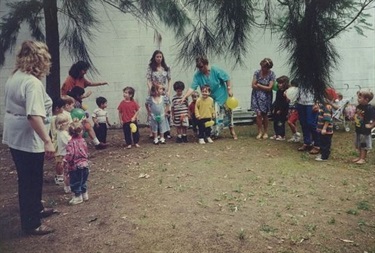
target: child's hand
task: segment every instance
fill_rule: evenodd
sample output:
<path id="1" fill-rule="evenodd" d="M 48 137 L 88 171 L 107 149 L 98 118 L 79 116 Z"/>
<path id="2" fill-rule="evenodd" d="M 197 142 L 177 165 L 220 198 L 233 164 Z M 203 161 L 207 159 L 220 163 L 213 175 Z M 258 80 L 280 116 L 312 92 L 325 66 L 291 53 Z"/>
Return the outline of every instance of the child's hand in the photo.
<path id="1" fill-rule="evenodd" d="M 373 128 L 374 127 L 374 123 L 368 123 L 370 124 L 365 124 L 365 127 L 369 129 Z"/>
<path id="2" fill-rule="evenodd" d="M 321 134 L 324 135 L 327 133 L 326 129 L 322 129 Z"/>

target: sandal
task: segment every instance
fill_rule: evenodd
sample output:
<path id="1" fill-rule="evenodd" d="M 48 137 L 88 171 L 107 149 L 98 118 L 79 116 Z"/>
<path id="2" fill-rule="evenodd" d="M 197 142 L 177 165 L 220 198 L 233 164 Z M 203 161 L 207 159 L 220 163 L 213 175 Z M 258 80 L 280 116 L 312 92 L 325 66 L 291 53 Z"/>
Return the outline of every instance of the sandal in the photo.
<path id="1" fill-rule="evenodd" d="M 355 163 L 359 161 L 360 159 L 361 158 L 356 158 L 351 161 L 354 163 Z"/>
<path id="2" fill-rule="evenodd" d="M 296 150 L 301 151 L 307 151 L 311 150 L 312 146 L 310 145 L 304 144 Z"/>
<path id="3" fill-rule="evenodd" d="M 256 137 L 256 139 L 261 139 L 263 135 L 263 133 L 259 133 Z"/>
<path id="4" fill-rule="evenodd" d="M 359 159 L 357 162 L 354 163 L 360 165 L 367 163 L 366 162 L 364 159 Z"/>

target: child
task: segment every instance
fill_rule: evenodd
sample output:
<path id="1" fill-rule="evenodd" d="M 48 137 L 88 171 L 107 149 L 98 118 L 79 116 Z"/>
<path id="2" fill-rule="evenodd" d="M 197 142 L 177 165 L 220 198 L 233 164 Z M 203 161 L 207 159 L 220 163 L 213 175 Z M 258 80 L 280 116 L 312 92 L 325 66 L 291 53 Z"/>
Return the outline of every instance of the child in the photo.
<path id="1" fill-rule="evenodd" d="M 196 102 L 199 97 L 199 93 L 197 91 L 193 91 L 192 96 L 191 94 L 192 100 L 192 101 L 189 106 L 190 121 L 189 123 L 192 127 L 194 134 L 197 135 L 198 131 L 198 122 L 195 113 L 195 106 Z"/>
<path id="2" fill-rule="evenodd" d="M 289 85 L 289 78 L 286 76 L 282 76 L 276 79 L 276 80 L 278 84 L 278 89 L 276 93 L 276 98 L 273 104 L 272 108 L 274 129 L 275 135 L 269 138 L 281 141 L 285 140 L 285 123 L 287 119 L 287 116 L 289 107 L 289 103 L 285 95 L 284 94 L 287 89 L 288 89 Z"/>
<path id="3" fill-rule="evenodd" d="M 317 127 L 317 131 L 319 135 L 320 141 L 320 154 L 316 157 L 315 161 L 327 161 L 329 157 L 330 153 L 331 146 L 333 133 L 333 117 L 332 119 L 333 112 L 333 108 L 331 104 L 334 98 L 328 93 L 326 93 L 326 97 L 322 103 L 319 103 L 319 107 Z"/>
<path id="4" fill-rule="evenodd" d="M 164 135 L 168 128 L 168 123 L 166 118 L 166 114 L 168 114 L 169 108 L 169 100 L 166 96 L 162 95 L 164 91 L 163 90 L 163 85 L 157 84 L 152 86 L 151 90 L 150 97 L 148 97 L 146 101 L 148 114 L 150 118 L 150 124 L 152 131 L 155 145 L 159 144 L 159 140 L 157 135 L 159 130 L 161 136 L 160 141 L 161 144 L 166 144 L 165 140 Z"/>
<path id="5" fill-rule="evenodd" d="M 177 127 L 177 137 L 176 142 L 178 143 L 182 143 L 182 142 L 186 143 L 188 142 L 187 135 L 187 129 L 189 125 L 188 118 L 189 111 L 188 107 L 188 103 L 186 99 L 183 103 L 182 101 L 183 93 L 183 91 L 185 87 L 184 83 L 180 81 L 178 81 L 173 84 L 174 91 L 177 93 L 173 96 L 172 101 L 172 117 L 174 125 Z"/>
<path id="6" fill-rule="evenodd" d="M 353 158 L 353 162 L 357 164 L 366 164 L 366 158 L 368 150 L 371 150 L 372 148 L 371 129 L 366 127 L 366 123 L 368 127 L 371 126 L 371 122 L 374 117 L 373 107 L 369 103 L 374 97 L 373 92 L 365 90 L 361 90 L 357 93 L 358 99 L 358 103 L 355 114 L 354 118 L 356 135 L 355 145 L 359 152 L 359 157 L 354 159 Z"/>
<path id="7" fill-rule="evenodd" d="M 71 138 L 68 131 L 69 129 L 69 125 L 71 122 L 71 118 L 67 115 L 63 113 L 57 115 L 55 123 L 57 131 L 57 141 L 56 162 L 56 166 L 59 167 L 60 174 L 64 174 L 60 177 L 62 177 L 62 181 L 64 184 L 64 189 L 65 193 L 70 193 L 71 189 L 70 190 L 69 176 L 68 171 L 64 170 L 64 166 L 63 159 L 66 154 L 66 147 Z"/>
<path id="8" fill-rule="evenodd" d="M 53 100 L 52 108 L 53 116 L 51 119 L 50 128 L 50 134 L 52 142 L 55 148 L 55 174 L 56 172 L 54 179 L 56 185 L 62 185 L 64 182 L 64 177 L 62 167 L 61 165 L 62 161 L 57 155 L 58 152 L 57 137 L 56 118 L 59 114 L 62 114 L 63 110 L 64 105 L 65 107 L 65 101 L 59 97 Z"/>
<path id="9" fill-rule="evenodd" d="M 107 125 L 111 126 L 108 119 L 107 112 L 106 110 L 105 112 L 105 108 L 107 108 L 107 99 L 103 97 L 99 96 L 101 97 L 96 98 L 96 103 L 98 107 L 93 112 L 92 119 L 94 123 L 94 131 L 98 139 L 101 143 L 106 143 L 107 133 Z"/>
<path id="10" fill-rule="evenodd" d="M 300 142 L 301 135 L 297 130 L 297 124 L 296 124 L 299 118 L 298 112 L 296 108 L 296 102 L 298 95 L 298 85 L 295 79 L 290 82 L 291 86 L 285 91 L 285 95 L 289 101 L 289 106 L 288 117 L 287 122 L 290 128 L 293 135 L 288 141 L 289 142 Z"/>
<path id="11" fill-rule="evenodd" d="M 205 137 L 207 141 L 209 143 L 213 143 L 213 141 L 210 136 L 211 136 L 211 127 L 206 127 L 205 123 L 210 121 L 214 118 L 215 114 L 214 109 L 214 102 L 212 98 L 210 96 L 211 90 L 209 85 L 206 85 L 202 86 L 201 91 L 202 97 L 197 99 L 195 106 L 195 114 L 198 121 L 199 134 L 198 135 L 199 140 L 199 144 L 204 144 L 206 143 L 204 139 Z"/>
<path id="12" fill-rule="evenodd" d="M 137 125 L 137 118 L 140 108 L 136 101 L 134 101 L 135 90 L 131 87 L 125 87 L 123 90 L 123 94 L 124 100 L 122 100 L 118 107 L 119 114 L 119 121 L 123 129 L 124 136 L 127 147 L 129 150 L 132 146 L 132 138 L 135 147 L 140 147 L 139 143 L 139 133 Z M 133 123 L 136 127 L 136 132 L 132 133 L 130 125 Z"/>
<path id="13" fill-rule="evenodd" d="M 69 204 L 74 205 L 79 204 L 89 199 L 88 195 L 87 186 L 87 181 L 89 173 L 88 160 L 88 150 L 86 142 L 82 137 L 84 129 L 81 121 L 75 120 L 70 124 L 69 129 L 69 133 L 72 138 L 68 143 L 66 147 L 66 154 L 64 160 L 68 168 L 70 180 L 71 191 L 75 194 L 69 202 Z"/>

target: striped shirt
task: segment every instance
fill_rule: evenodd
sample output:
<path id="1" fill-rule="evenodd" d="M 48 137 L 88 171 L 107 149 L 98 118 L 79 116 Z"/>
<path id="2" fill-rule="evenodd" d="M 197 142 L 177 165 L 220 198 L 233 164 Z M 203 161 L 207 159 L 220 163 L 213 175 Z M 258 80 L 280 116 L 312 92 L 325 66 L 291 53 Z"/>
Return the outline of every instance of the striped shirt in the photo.
<path id="1" fill-rule="evenodd" d="M 331 105 L 326 103 L 327 104 L 319 104 L 319 111 L 318 118 L 317 131 L 320 133 L 322 130 L 325 123 L 328 122 L 328 125 L 326 129 L 326 134 L 333 134 L 333 128 L 332 111 L 332 107 Z"/>

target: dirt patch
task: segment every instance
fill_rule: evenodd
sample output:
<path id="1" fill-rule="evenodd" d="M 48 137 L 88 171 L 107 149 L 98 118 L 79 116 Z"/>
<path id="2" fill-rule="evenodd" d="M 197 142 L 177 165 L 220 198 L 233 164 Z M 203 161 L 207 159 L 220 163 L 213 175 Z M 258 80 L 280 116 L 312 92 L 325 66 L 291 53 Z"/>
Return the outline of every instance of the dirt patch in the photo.
<path id="1" fill-rule="evenodd" d="M 315 161 L 313 156 L 296 150 L 299 144 L 268 140 L 255 140 L 255 126 L 237 126 L 239 141 L 232 140 L 227 132 L 212 144 L 198 145 L 193 136 L 189 136 L 190 143 L 177 145 L 172 138 L 166 145 L 155 146 L 148 140 L 146 129 L 142 129 L 141 148 L 124 149 L 121 130 L 110 130 L 109 135 L 110 148 L 98 152 L 91 148 L 91 173 L 89 177 L 90 200 L 78 206 L 67 206 L 71 196 L 63 193 L 63 189 L 53 183 L 52 162 L 46 162 L 45 170 L 44 199 L 46 206 L 53 206 L 60 211 L 60 215 L 49 218 L 45 222 L 56 229 L 55 233 L 40 237 L 22 235 L 20 231 L 16 174 L 8 149 L 4 146 L 0 147 L 1 165 L 0 220 L 1 252 L 375 252 L 375 158 L 374 153 L 369 153 L 369 163 L 362 166 L 354 165 L 349 162 L 354 156 L 353 133 L 338 132 L 334 134 L 332 156 L 328 162 L 320 163 Z"/>

